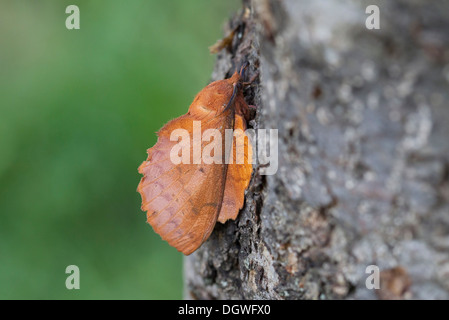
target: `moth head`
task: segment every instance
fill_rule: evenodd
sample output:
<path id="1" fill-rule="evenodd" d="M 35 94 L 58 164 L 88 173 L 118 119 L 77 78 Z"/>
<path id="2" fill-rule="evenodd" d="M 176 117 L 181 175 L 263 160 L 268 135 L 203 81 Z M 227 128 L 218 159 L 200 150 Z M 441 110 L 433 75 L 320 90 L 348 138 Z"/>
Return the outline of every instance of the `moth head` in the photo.
<path id="1" fill-rule="evenodd" d="M 223 111 L 226 107 L 230 107 L 234 99 L 238 94 L 242 94 L 242 79 L 239 72 L 235 72 L 230 78 L 213 82 L 207 86 L 200 92 L 196 96 L 189 110 L 191 114 L 199 113 L 203 114 L 212 112 L 217 113 Z"/>

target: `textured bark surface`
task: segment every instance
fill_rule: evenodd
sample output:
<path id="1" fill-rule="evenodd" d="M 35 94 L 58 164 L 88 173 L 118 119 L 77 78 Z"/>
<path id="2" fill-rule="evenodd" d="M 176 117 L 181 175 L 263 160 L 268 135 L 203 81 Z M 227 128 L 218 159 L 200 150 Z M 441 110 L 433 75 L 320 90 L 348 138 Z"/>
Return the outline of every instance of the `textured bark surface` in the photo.
<path id="1" fill-rule="evenodd" d="M 382 299 L 401 298 L 424 299 L 449 299 L 449 48 L 449 1 L 404 1 L 315 0 L 311 1 L 283 0 L 244 0 L 244 9 L 229 22 L 228 31 L 239 25 L 231 50 L 219 53 L 212 80 L 226 78 L 243 59 L 251 62 L 250 76 L 258 69 L 261 77 L 247 92 L 248 102 L 259 107 L 253 126 L 257 128 L 274 128 L 279 130 L 279 170 L 275 175 L 264 176 L 257 165 L 246 199 L 246 203 L 237 220 L 217 225 L 210 239 L 196 252 L 185 259 L 185 298 L 201 299 Z M 365 26 L 365 7 L 375 3 L 380 7 L 381 30 L 368 30 Z M 381 269 L 381 290 L 368 290 L 365 285 L 367 266 L 375 264 Z"/>

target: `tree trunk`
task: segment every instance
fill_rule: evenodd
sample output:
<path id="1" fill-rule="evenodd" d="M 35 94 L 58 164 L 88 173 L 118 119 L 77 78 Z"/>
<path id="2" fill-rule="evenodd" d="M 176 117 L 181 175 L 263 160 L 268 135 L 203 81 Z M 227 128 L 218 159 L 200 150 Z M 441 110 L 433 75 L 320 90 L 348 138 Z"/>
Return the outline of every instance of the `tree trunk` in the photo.
<path id="1" fill-rule="evenodd" d="M 217 225 L 209 240 L 195 253 L 185 258 L 185 298 L 199 299 L 449 299 L 449 96 L 449 2 L 420 0 L 384 1 L 335 0 L 309 1 L 287 0 L 244 0 L 244 9 L 229 22 L 227 30 L 237 29 L 232 45 L 218 54 L 213 80 L 226 78 L 245 60 L 251 63 L 249 78 L 259 70 L 260 76 L 253 86 L 245 91 L 248 102 L 259 107 L 253 127 L 279 130 L 279 169 L 275 175 L 261 175 L 261 168 L 256 163 L 244 207 L 236 220 Z M 364 10 L 373 3 L 380 8 L 380 29 L 367 30 L 364 22 L 369 16 Z M 366 288 L 369 265 L 380 267 L 380 290 Z"/>

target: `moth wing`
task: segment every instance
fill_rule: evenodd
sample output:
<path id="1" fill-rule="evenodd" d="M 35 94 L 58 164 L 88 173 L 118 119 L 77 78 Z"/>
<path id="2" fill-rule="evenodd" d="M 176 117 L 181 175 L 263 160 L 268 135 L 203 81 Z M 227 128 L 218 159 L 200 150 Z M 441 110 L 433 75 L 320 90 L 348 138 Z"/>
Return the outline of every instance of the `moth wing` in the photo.
<path id="1" fill-rule="evenodd" d="M 251 142 L 245 133 L 246 127 L 246 122 L 241 116 L 236 114 L 235 116 L 234 131 L 235 137 L 233 140 L 233 159 L 232 163 L 228 164 L 226 180 L 222 206 L 219 214 L 218 221 L 224 223 L 230 219 L 235 220 L 240 210 L 243 206 L 245 193 L 250 181 L 252 173 L 252 166 L 251 162 L 252 156 L 252 149 Z M 245 148 L 239 150 L 239 144 Z M 239 159 L 239 163 L 235 161 Z"/>
<path id="2" fill-rule="evenodd" d="M 144 175 L 139 184 L 138 190 L 142 198 L 142 210 L 147 211 L 147 221 L 162 238 L 179 251 L 187 255 L 195 251 L 209 236 L 213 230 L 221 208 L 226 175 L 226 165 L 222 164 L 193 164 L 193 121 L 198 120 L 188 114 L 168 122 L 158 133 L 158 140 L 154 147 L 148 149 L 148 158 L 139 168 L 139 172 Z M 190 134 L 190 164 L 173 164 L 170 158 L 170 152 L 179 141 L 170 141 L 171 132 L 176 129 L 186 129 Z M 224 137 L 224 130 L 233 126 L 229 117 L 218 117 L 201 121 L 201 131 L 211 128 L 219 129 Z M 208 143 L 203 141 L 201 148 Z"/>

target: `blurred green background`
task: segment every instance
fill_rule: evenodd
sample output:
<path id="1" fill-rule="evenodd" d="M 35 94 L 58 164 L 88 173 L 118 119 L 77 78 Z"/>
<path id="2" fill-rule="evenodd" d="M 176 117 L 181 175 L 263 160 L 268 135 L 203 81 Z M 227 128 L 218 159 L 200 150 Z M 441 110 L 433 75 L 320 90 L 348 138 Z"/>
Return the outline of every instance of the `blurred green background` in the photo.
<path id="1" fill-rule="evenodd" d="M 140 178 L 136 168 L 146 159 L 146 150 L 155 143 L 157 130 L 169 120 L 186 112 L 194 96 L 209 80 L 215 57 L 209 54 L 207 47 L 222 37 L 222 27 L 227 18 L 240 7 L 240 1 L 204 0 L 136 0 L 66 1 L 44 0 L 3 0 L 0 4 L 0 299 L 182 299 L 182 255 L 162 241 L 146 222 L 145 214 L 140 210 L 140 195 L 135 191 Z M 79 5 L 81 30 L 67 30 L 65 7 L 71 4 Z M 81 290 L 67 290 L 65 268 L 73 264 L 80 267 Z"/>

